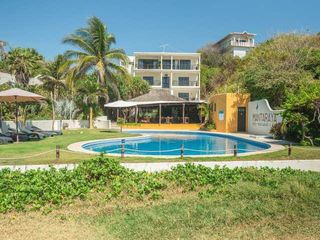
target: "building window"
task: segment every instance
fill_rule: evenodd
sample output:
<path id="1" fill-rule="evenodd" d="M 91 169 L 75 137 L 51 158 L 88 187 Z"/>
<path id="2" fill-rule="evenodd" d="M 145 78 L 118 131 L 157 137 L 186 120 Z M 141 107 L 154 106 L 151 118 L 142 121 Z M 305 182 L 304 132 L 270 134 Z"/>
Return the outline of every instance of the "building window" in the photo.
<path id="1" fill-rule="evenodd" d="M 154 85 L 154 77 L 150 76 L 144 76 L 143 79 L 144 80 L 148 82 L 149 84 L 150 85 Z"/>
<path id="2" fill-rule="evenodd" d="M 178 93 L 178 97 L 183 98 L 181 99 L 189 100 L 189 93 Z"/>
<path id="3" fill-rule="evenodd" d="M 191 61 L 189 60 L 180 60 L 180 69 L 186 70 L 190 70 L 191 68 Z"/>
<path id="4" fill-rule="evenodd" d="M 173 69 L 175 69 L 190 70 L 191 68 L 191 60 L 173 60 Z"/>
<path id="5" fill-rule="evenodd" d="M 159 69 L 159 60 L 155 59 L 139 59 L 138 62 L 138 69 Z"/>
<path id="6" fill-rule="evenodd" d="M 180 77 L 178 78 L 179 86 L 189 86 L 189 77 Z"/>
<path id="7" fill-rule="evenodd" d="M 171 60 L 163 60 L 162 63 L 162 68 L 165 69 L 171 69 Z"/>

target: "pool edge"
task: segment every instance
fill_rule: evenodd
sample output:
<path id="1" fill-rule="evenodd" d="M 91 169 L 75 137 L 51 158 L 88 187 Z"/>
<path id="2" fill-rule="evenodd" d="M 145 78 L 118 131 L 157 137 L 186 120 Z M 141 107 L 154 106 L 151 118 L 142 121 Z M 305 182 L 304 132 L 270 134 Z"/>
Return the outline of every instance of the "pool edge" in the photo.
<path id="1" fill-rule="evenodd" d="M 170 131 L 175 132 L 184 132 L 205 133 L 211 135 L 217 135 L 230 136 L 254 142 L 268 144 L 270 148 L 259 151 L 243 153 L 238 153 L 238 156 L 246 156 L 255 155 L 274 152 L 279 151 L 285 149 L 284 145 L 271 143 L 266 140 L 268 139 L 263 138 L 259 140 L 255 139 L 252 139 L 252 135 L 246 134 L 230 133 L 208 132 L 192 130 L 161 130 L 152 129 L 148 130 L 142 130 L 140 131 L 149 132 L 155 131 L 162 132 L 166 132 Z M 84 153 L 88 154 L 99 155 L 102 153 L 84 149 L 83 145 L 87 144 L 101 141 L 120 140 L 124 138 L 123 136 L 118 138 L 99 139 L 95 140 L 83 141 L 70 144 L 67 148 L 71 151 Z M 178 159 L 178 156 L 166 155 L 160 155 L 162 156 L 154 155 L 138 155 L 130 154 L 125 157 L 158 158 L 169 158 L 174 159 L 174 158 Z M 217 157 L 224 157 L 233 156 L 233 154 L 210 154 L 206 155 L 186 155 L 183 157 L 194 158 Z M 109 156 L 119 157 L 122 155 L 120 154 L 105 153 L 104 155 Z M 143 135 L 141 136 L 126 137 L 132 139 L 144 137 Z M 135 131 L 139 131 L 139 129 L 130 129 L 125 132 Z M 256 136 L 258 135 L 253 135 Z"/>

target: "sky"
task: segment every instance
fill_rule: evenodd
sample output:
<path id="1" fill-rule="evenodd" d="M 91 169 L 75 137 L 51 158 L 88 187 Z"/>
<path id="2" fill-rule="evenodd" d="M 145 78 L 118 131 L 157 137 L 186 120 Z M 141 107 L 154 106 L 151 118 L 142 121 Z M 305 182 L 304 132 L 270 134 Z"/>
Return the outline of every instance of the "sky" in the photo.
<path id="1" fill-rule="evenodd" d="M 0 0 L 0 39 L 9 43 L 9 47 L 27 47 L 34 48 L 49 60 L 53 59 L 57 55 L 72 47 L 62 43 L 63 37 L 86 25 L 87 20 L 92 16 L 97 16 L 107 25 L 108 31 L 115 35 L 117 42 L 114 47 L 123 48 L 129 56 L 136 51 L 162 51 L 160 45 L 168 44 L 166 51 L 173 52 L 194 52 L 209 42 L 215 42 L 230 32 L 240 32 L 244 31 L 256 33 L 256 41 L 261 42 L 277 34 L 285 32 L 304 32 L 315 33 L 320 32 L 320 0 L 222 0 L 218 1 L 214 0 L 46 0 Z"/>

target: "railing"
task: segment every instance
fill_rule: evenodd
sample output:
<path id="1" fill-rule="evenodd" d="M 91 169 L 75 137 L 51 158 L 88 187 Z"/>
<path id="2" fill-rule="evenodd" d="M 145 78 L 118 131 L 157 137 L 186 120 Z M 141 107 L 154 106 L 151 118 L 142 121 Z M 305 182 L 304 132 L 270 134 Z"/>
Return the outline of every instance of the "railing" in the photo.
<path id="1" fill-rule="evenodd" d="M 250 47 L 254 47 L 254 43 L 252 42 L 243 42 L 231 41 L 230 44 L 232 46 L 237 46 Z"/>
<path id="2" fill-rule="evenodd" d="M 179 80 L 173 80 L 172 82 L 172 86 L 178 86 L 182 87 L 185 86 L 190 86 L 195 87 L 199 86 L 199 81 L 189 81 L 189 83 L 187 84 L 179 84 Z"/>
<path id="3" fill-rule="evenodd" d="M 199 70 L 199 65 L 197 64 L 193 65 L 172 65 L 172 70 Z M 156 64 L 141 64 L 136 66 L 136 69 L 160 69 L 161 64 L 154 65 Z M 162 66 L 162 69 L 169 70 L 171 70 L 171 65 L 167 64 L 166 64 Z"/>
<path id="4" fill-rule="evenodd" d="M 160 63 L 158 64 L 139 64 L 137 67 L 137 69 L 160 69 Z"/>
<path id="5" fill-rule="evenodd" d="M 197 64 L 190 65 L 188 64 L 179 64 L 177 65 L 173 65 L 172 68 L 174 70 L 199 70 L 199 65 Z"/>

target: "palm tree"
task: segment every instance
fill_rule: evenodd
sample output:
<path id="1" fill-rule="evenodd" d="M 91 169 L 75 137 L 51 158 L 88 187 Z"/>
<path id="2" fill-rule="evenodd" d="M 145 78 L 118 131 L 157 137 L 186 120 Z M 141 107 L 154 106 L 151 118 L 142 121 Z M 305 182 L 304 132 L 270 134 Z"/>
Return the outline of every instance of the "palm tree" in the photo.
<path id="1" fill-rule="evenodd" d="M 91 128 L 93 127 L 93 110 L 98 108 L 97 107 L 99 106 L 98 99 L 97 97 L 105 97 L 107 94 L 107 89 L 101 86 L 97 81 L 97 77 L 94 75 L 87 75 L 81 79 L 76 86 L 77 99 L 79 104 L 84 104 L 81 108 L 84 113 L 88 115 L 90 129 Z M 85 111 L 89 108 L 89 112 Z"/>
<path id="2" fill-rule="evenodd" d="M 97 81 L 101 87 L 109 88 L 116 92 L 117 96 L 120 96 L 116 87 L 116 74 L 127 76 L 127 72 L 125 68 L 115 63 L 123 60 L 125 64 L 128 60 L 124 50 L 111 47 L 116 41 L 114 36 L 108 32 L 106 27 L 101 20 L 96 17 L 91 17 L 88 21 L 87 27 L 78 29 L 74 33 L 67 36 L 63 39 L 63 43 L 71 44 L 79 49 L 77 50 L 69 50 L 64 53 L 67 58 L 76 62 L 76 67 L 78 75 L 82 75 L 94 72 L 97 76 Z M 108 93 L 103 99 L 108 100 Z"/>
<path id="3" fill-rule="evenodd" d="M 199 104 L 198 110 L 199 108 L 199 114 L 201 118 L 202 125 L 205 126 L 210 123 L 211 115 L 210 117 L 211 113 L 211 109 L 210 104 L 204 103 L 200 105 Z M 202 122 L 203 117 L 204 119 Z"/>
<path id="4" fill-rule="evenodd" d="M 55 112 L 55 104 L 59 95 L 59 90 L 66 87 L 65 86 L 64 78 L 67 70 L 66 66 L 69 64 L 67 64 L 67 60 L 62 55 L 58 55 L 55 59 L 54 61 L 50 62 L 47 63 L 43 71 L 43 74 L 39 76 L 39 79 L 43 82 L 43 86 L 46 90 L 50 91 L 50 95 L 52 107 L 52 130 L 54 130 L 54 124 L 56 116 Z"/>
<path id="5" fill-rule="evenodd" d="M 18 84 L 22 84 L 23 86 L 27 86 L 31 77 L 34 76 L 40 71 L 43 64 L 43 58 L 35 49 L 25 48 L 14 48 L 6 54 L 4 59 L 7 65 L 8 65 L 9 71 L 11 74 L 15 75 L 16 81 Z"/>

